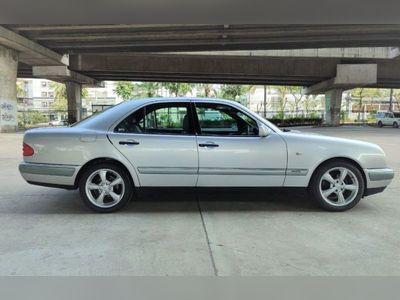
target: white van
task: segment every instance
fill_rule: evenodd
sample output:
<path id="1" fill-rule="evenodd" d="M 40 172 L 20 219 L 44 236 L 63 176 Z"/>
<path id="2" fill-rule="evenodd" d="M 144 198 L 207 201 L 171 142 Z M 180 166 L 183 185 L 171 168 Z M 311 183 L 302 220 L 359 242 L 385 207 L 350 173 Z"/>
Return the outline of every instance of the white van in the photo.
<path id="1" fill-rule="evenodd" d="M 388 126 L 393 126 L 394 128 L 398 128 L 400 123 L 400 112 L 389 112 L 379 111 L 381 112 L 377 112 L 376 119 L 377 117 L 377 124 L 379 127 Z"/>

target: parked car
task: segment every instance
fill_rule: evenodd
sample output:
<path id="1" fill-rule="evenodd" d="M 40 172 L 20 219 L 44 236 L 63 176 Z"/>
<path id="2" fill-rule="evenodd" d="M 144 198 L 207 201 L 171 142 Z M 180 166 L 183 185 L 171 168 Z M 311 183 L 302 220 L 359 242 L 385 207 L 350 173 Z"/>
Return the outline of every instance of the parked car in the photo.
<path id="1" fill-rule="evenodd" d="M 49 122 L 49 126 L 55 127 L 56 126 L 66 126 L 68 125 L 68 121 L 66 120 L 54 120 Z"/>
<path id="2" fill-rule="evenodd" d="M 70 189 L 79 189 L 82 200 L 90 208 L 98 212 L 111 212 L 120 209 L 131 199 L 134 190 L 146 187 L 305 187 L 321 207 L 334 211 L 343 211 L 353 207 L 364 197 L 384 190 L 394 176 L 393 170 L 388 167 L 384 153 L 379 146 L 365 142 L 281 130 L 266 120 L 236 102 L 225 100 L 188 98 L 153 98 L 140 100 L 125 101 L 105 111 L 66 128 L 48 128 L 28 130 L 24 135 L 23 146 L 23 161 L 18 168 L 27 183 Z"/>
<path id="3" fill-rule="evenodd" d="M 377 117 L 377 124 L 379 127 L 388 126 L 393 126 L 394 128 L 398 128 L 400 123 L 400 112 L 387 112 L 379 111 L 381 112 L 377 112 L 376 119 Z"/>

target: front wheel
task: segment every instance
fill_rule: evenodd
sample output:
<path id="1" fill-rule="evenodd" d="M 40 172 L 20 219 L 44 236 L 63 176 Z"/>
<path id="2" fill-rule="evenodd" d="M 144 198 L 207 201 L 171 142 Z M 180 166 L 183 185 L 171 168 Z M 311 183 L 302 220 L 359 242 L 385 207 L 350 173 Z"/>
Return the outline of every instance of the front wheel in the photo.
<path id="1" fill-rule="evenodd" d="M 117 211 L 127 204 L 131 198 L 133 189 L 129 175 L 125 170 L 118 166 L 111 163 L 101 163 L 92 166 L 87 169 L 82 176 L 79 183 L 79 187 L 80 195 L 85 205 L 96 212 L 105 213 Z"/>
<path id="2" fill-rule="evenodd" d="M 326 164 L 317 169 L 311 180 L 309 189 L 313 197 L 320 206 L 325 209 L 331 211 L 345 211 L 355 206 L 359 202 L 363 195 L 365 186 L 363 177 L 359 169 L 352 164 L 346 161 L 336 160 Z"/>
<path id="3" fill-rule="evenodd" d="M 378 121 L 378 127 L 383 127 L 383 125 L 382 121 Z"/>

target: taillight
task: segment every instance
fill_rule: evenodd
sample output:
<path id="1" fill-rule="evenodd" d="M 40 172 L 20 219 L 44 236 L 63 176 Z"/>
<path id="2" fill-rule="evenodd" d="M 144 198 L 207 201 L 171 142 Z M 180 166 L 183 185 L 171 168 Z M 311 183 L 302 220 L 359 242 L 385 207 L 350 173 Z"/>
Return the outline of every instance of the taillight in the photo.
<path id="1" fill-rule="evenodd" d="M 23 143 L 23 156 L 31 156 L 35 153 L 34 152 L 33 148 L 28 145 L 29 144 Z"/>

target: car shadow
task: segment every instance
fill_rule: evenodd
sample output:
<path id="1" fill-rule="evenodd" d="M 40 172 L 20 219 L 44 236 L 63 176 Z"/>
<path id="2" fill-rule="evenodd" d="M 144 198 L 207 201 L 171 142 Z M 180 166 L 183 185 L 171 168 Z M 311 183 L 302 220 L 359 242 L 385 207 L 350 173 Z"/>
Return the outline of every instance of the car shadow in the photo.
<path id="1" fill-rule="evenodd" d="M 272 190 L 234 189 L 233 191 L 211 190 L 199 190 L 151 189 L 146 191 L 136 192 L 131 202 L 116 214 L 155 213 L 186 213 L 203 211 L 204 212 L 244 212 L 248 211 L 261 212 L 324 212 L 311 199 L 305 190 Z M 17 204 L 9 208 L 2 207 L 0 214 L 97 214 L 84 206 L 77 191 L 60 191 L 59 193 L 53 194 L 49 197 L 34 200 L 34 201 L 25 201 L 21 204 Z M 368 209 L 368 206 L 361 203 L 355 208 L 358 210 Z"/>

